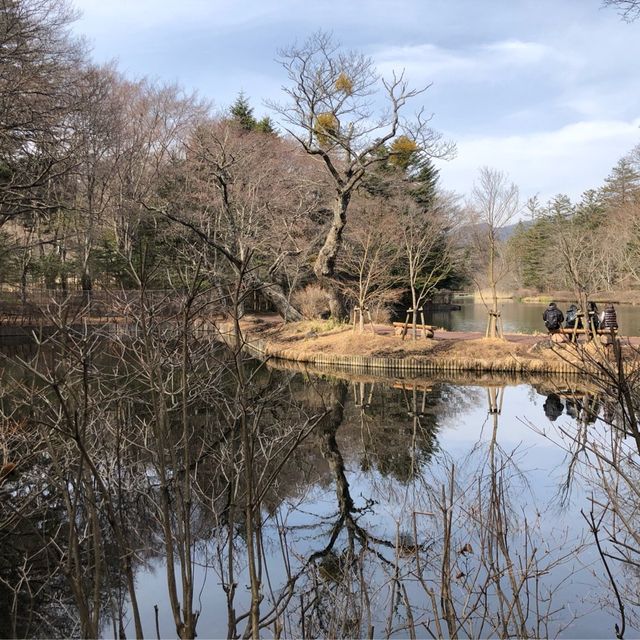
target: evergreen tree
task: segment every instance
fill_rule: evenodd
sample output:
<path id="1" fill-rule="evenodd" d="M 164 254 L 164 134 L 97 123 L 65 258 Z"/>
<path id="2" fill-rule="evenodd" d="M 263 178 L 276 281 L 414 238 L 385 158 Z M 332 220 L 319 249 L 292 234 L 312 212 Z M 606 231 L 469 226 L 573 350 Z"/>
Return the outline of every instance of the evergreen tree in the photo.
<path id="1" fill-rule="evenodd" d="M 267 134 L 276 134 L 276 130 L 275 126 L 273 122 L 269 116 L 264 116 L 262 119 L 256 122 L 254 129 L 259 132 Z"/>
<path id="2" fill-rule="evenodd" d="M 574 206 L 568 196 L 564 194 L 558 194 L 547 202 L 547 216 L 551 218 L 560 219 L 567 219 L 573 215 L 574 211 Z"/>
<path id="3" fill-rule="evenodd" d="M 575 212 L 576 221 L 584 225 L 588 228 L 594 231 L 599 227 L 603 220 L 603 215 L 606 208 L 600 193 L 597 190 L 591 189 L 584 192 L 580 202 L 576 205 Z"/>
<path id="4" fill-rule="evenodd" d="M 543 215 L 543 208 L 540 203 L 538 196 L 534 195 L 528 199 L 525 205 L 525 208 L 530 217 L 531 221 L 534 221 Z"/>
<path id="5" fill-rule="evenodd" d="M 553 243 L 554 231 L 557 221 L 547 217 L 539 217 L 531 224 L 527 225 L 521 222 L 517 226 L 514 233 L 508 242 L 510 257 L 521 286 L 542 291 L 554 284 L 555 262 L 548 259 L 551 254 L 549 250 Z"/>
<path id="6" fill-rule="evenodd" d="M 253 108 L 250 106 L 249 101 L 245 94 L 241 91 L 236 100 L 230 108 L 229 112 L 232 118 L 243 130 L 248 131 L 255 130 L 258 124 L 253 114 Z"/>
<path id="7" fill-rule="evenodd" d="M 437 185 L 439 177 L 439 171 L 433 164 L 430 158 L 425 158 L 419 163 L 417 172 L 412 180 L 411 195 L 418 204 L 425 209 L 429 208 L 433 205 L 437 189 Z"/>
<path id="8" fill-rule="evenodd" d="M 609 206 L 619 207 L 638 200 L 640 196 L 640 172 L 628 156 L 620 159 L 607 178 L 604 185 L 601 190 L 602 197 Z"/>

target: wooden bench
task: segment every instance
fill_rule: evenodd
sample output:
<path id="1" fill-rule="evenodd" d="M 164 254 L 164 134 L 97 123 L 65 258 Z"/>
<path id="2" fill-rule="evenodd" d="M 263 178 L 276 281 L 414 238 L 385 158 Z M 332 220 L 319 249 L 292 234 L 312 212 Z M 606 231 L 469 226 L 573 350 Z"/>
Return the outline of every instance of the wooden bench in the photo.
<path id="1" fill-rule="evenodd" d="M 559 336 L 567 336 L 571 339 L 576 338 L 581 335 L 590 335 L 591 331 L 585 328 L 573 328 L 561 327 L 560 329 L 549 332 L 552 337 L 552 341 L 554 335 Z M 617 337 L 617 329 L 612 329 L 606 328 L 604 329 L 597 329 L 595 333 L 599 336 L 606 336 Z"/>
<path id="2" fill-rule="evenodd" d="M 393 325 L 395 329 L 395 335 L 401 335 L 403 339 L 410 332 L 412 332 L 414 327 L 413 323 L 393 322 Z M 416 333 L 419 332 L 427 338 L 433 338 L 434 336 L 435 326 L 418 323 L 415 326 Z"/>
<path id="3" fill-rule="evenodd" d="M 572 334 L 581 335 L 591 333 L 590 330 L 583 328 L 576 329 L 570 328 L 562 327 L 559 329 L 550 333 L 561 333 L 567 335 L 574 335 Z M 615 329 L 597 329 L 596 332 L 599 335 L 609 335 L 613 333 L 615 335 L 618 331 Z"/>

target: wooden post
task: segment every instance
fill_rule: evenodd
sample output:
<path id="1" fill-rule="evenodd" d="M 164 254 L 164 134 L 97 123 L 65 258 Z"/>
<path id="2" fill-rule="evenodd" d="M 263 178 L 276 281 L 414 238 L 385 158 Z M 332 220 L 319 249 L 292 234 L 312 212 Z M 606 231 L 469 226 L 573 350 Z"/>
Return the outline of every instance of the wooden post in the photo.
<path id="1" fill-rule="evenodd" d="M 411 308 L 407 310 L 403 329 L 401 334 L 402 340 L 404 340 L 406 336 L 407 333 L 410 316 L 414 310 Z"/>
<path id="2" fill-rule="evenodd" d="M 373 322 L 369 307 L 366 307 L 366 310 L 370 326 L 371 326 L 372 332 L 375 336 L 376 334 L 375 327 Z"/>
<path id="3" fill-rule="evenodd" d="M 427 339 L 427 335 L 425 319 L 424 312 L 424 306 L 419 309 L 420 315 L 422 322 L 422 328 L 423 336 L 425 340 Z"/>

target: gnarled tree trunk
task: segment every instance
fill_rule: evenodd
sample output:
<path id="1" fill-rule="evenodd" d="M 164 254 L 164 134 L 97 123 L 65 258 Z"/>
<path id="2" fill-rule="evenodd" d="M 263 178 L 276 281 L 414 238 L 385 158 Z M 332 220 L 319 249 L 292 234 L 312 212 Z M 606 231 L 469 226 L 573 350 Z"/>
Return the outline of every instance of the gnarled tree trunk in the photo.
<path id="1" fill-rule="evenodd" d="M 335 268 L 337 256 L 342 243 L 342 235 L 347 220 L 346 215 L 351 196 L 351 192 L 338 194 L 335 202 L 332 223 L 323 245 L 314 264 L 314 272 L 321 286 L 328 293 L 331 316 L 342 320 L 346 315 L 345 303 L 335 280 Z"/>
<path id="2" fill-rule="evenodd" d="M 303 320 L 302 314 L 292 306 L 282 288 L 279 284 L 271 282 L 264 282 L 254 275 L 246 275 L 247 282 L 253 289 L 259 291 L 275 308 L 278 314 L 287 322 L 295 322 Z"/>

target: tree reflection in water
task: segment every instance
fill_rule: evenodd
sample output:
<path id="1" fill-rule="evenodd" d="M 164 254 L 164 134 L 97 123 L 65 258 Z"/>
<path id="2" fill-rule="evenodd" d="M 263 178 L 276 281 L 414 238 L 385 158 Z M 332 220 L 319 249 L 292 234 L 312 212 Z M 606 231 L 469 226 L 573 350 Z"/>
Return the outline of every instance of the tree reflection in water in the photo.
<path id="1" fill-rule="evenodd" d="M 0 494 L 0 633 L 4 636 L 156 636 L 156 622 L 162 634 L 192 636 L 375 637 L 538 637 L 561 634 L 583 612 L 570 608 L 565 586 L 580 562 L 594 561 L 579 528 L 569 529 L 557 515 L 557 502 L 540 500 L 529 482 L 526 451 L 508 443 L 515 423 L 501 424 L 513 388 L 494 380 L 484 386 L 438 380 L 380 382 L 372 379 L 322 378 L 266 369 L 236 349 L 223 350 L 189 328 L 189 304 L 184 303 L 182 328 L 164 332 L 140 306 L 139 317 L 149 320 L 134 336 L 118 337 L 61 332 L 42 345 L 7 353 L 3 377 Z M 588 480 L 600 539 L 626 568 L 627 629 L 632 622 L 636 536 L 637 470 L 622 437 L 618 437 L 610 407 L 578 388 L 572 394 L 547 384 L 544 395 L 555 394 L 574 414 L 559 416 L 543 434 L 568 449 L 565 487 Z M 149 566 L 164 566 L 166 593 L 156 595 L 158 615 L 139 604 Z M 600 564 L 591 564 L 609 608 L 610 582 Z M 227 620 L 212 622 L 210 604 L 223 602 Z M 455 447 L 449 433 L 465 435 Z M 597 452 L 597 465 L 586 460 Z"/>

